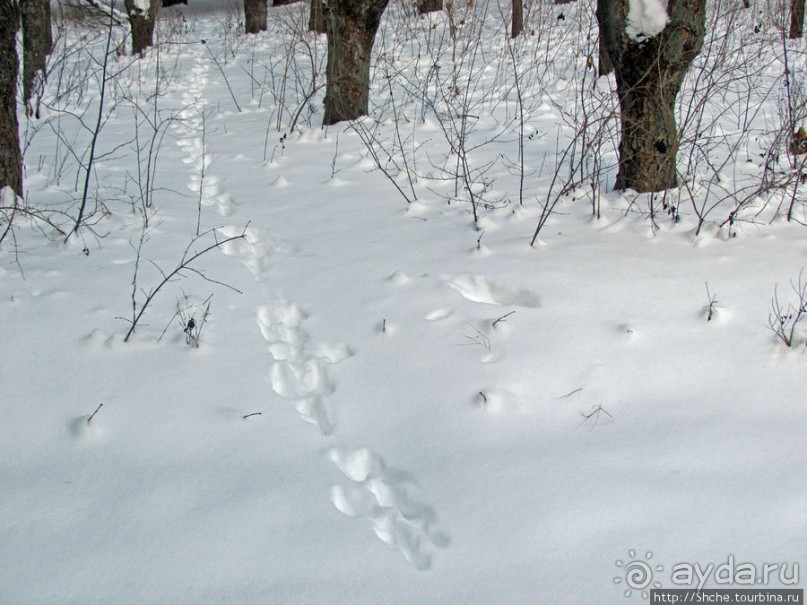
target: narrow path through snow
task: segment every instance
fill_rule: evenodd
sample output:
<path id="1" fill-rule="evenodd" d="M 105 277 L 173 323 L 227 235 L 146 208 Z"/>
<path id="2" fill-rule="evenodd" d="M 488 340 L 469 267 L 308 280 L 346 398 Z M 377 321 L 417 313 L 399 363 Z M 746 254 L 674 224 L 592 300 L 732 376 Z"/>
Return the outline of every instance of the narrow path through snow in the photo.
<path id="1" fill-rule="evenodd" d="M 222 245 L 221 252 L 242 261 L 257 282 L 266 283 L 272 292 L 261 291 L 261 300 L 256 301 L 258 326 L 271 356 L 269 379 L 273 393 L 292 402 L 301 419 L 316 426 L 322 435 L 333 437 L 338 427 L 338 411 L 331 400 L 335 385 L 329 369 L 354 354 L 346 344 L 319 343 L 304 327 L 308 316 L 299 304 L 276 295 L 282 284 L 271 283 L 271 261 L 274 253 L 287 256 L 300 254 L 302 246 L 253 226 L 244 227 L 232 223 L 216 229 L 221 236 L 230 237 L 244 233 L 245 237 Z M 336 509 L 345 515 L 369 519 L 376 537 L 402 552 L 405 559 L 417 569 L 426 570 L 432 567 L 433 547 L 446 547 L 450 540 L 437 529 L 437 515 L 433 509 L 416 498 L 416 482 L 408 474 L 387 465 L 380 455 L 366 448 L 334 447 L 326 454 L 348 481 L 331 487 L 331 500 Z M 237 219 L 238 205 L 232 200 L 247 193 L 229 191 L 223 185 L 226 181 L 210 171 L 216 157 L 210 149 L 227 148 L 232 134 L 218 129 L 208 111 L 206 99 L 214 96 L 224 84 L 209 76 L 210 62 L 200 46 L 190 45 L 189 52 L 193 65 L 188 71 L 186 87 L 182 94 L 183 109 L 177 130 L 180 146 L 186 154 L 184 162 L 193 168 L 186 187 L 197 197 L 200 213 L 207 207 L 214 207 L 220 216 Z M 528 295 L 476 280 L 469 290 L 490 290 L 498 305 L 516 298 L 526 306 L 534 302 Z M 277 225 L 293 224 L 294 217 L 275 216 Z M 468 288 L 460 289 L 461 277 L 450 284 L 467 297 Z M 295 212 L 294 208 L 275 207 L 276 213 Z M 285 182 L 281 175 L 274 180 L 277 187 Z M 251 147 L 246 143 L 240 149 L 247 154 Z"/>
<path id="2" fill-rule="evenodd" d="M 188 53 L 192 56 L 193 64 L 186 79 L 186 87 L 182 95 L 183 109 L 180 113 L 181 120 L 177 129 L 181 137 L 178 144 L 188 154 L 184 162 L 191 165 L 194 170 L 187 184 L 189 190 L 198 195 L 201 206 L 215 206 L 221 216 L 229 216 L 233 211 L 234 205 L 230 195 L 219 190 L 220 178 L 206 172 L 215 158 L 208 150 L 206 120 L 207 104 L 204 93 L 208 83 L 209 59 L 202 55 L 201 45 L 188 45 Z"/>

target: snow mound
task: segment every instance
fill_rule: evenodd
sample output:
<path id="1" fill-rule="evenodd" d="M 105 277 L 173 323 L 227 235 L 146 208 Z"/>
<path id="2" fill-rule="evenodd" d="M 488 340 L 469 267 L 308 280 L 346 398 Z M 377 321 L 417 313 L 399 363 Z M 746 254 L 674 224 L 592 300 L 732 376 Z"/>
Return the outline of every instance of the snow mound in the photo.
<path id="1" fill-rule="evenodd" d="M 640 41 L 654 37 L 663 31 L 669 21 L 669 17 L 664 3 L 660 0 L 629 0 L 629 10 L 627 18 L 626 33 L 631 40 Z"/>

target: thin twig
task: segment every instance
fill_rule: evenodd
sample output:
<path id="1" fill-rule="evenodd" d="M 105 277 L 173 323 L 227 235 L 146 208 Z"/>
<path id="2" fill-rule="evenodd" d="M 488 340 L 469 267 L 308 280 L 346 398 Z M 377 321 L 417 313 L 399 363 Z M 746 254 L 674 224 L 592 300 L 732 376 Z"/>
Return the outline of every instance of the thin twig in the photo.
<path id="1" fill-rule="evenodd" d="M 103 405 L 103 403 L 100 403 L 99 405 L 93 413 L 88 417 L 86 422 L 87 422 L 88 426 L 90 423 L 101 408 Z"/>

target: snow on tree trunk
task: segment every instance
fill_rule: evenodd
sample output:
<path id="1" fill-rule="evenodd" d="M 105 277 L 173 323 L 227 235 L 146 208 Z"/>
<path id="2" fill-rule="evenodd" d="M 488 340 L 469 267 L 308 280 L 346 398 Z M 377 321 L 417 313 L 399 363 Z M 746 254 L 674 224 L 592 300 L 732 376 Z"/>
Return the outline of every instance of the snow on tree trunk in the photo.
<path id="1" fill-rule="evenodd" d="M 789 39 L 795 39 L 803 37 L 805 14 L 805 0 L 791 0 L 791 17 L 789 33 Z"/>
<path id="2" fill-rule="evenodd" d="M 310 7 L 309 26 L 309 30 L 321 34 L 326 33 L 325 22 L 324 17 L 322 0 L 311 0 Z"/>
<path id="3" fill-rule="evenodd" d="M 28 106 L 35 92 L 40 92 L 43 84 L 46 72 L 46 60 L 52 49 L 53 40 L 51 26 L 51 9 L 49 0 L 20 0 L 20 6 L 22 18 L 23 42 L 23 102 Z"/>
<path id="4" fill-rule="evenodd" d="M 245 26 L 245 33 L 250 34 L 255 34 L 267 30 L 267 21 L 268 17 L 267 0 L 244 0 Z"/>
<path id="5" fill-rule="evenodd" d="M 613 64 L 621 112 L 621 139 L 619 149 L 619 169 L 616 181 L 616 189 L 633 189 L 640 192 L 662 191 L 677 186 L 676 162 L 678 135 L 674 112 L 676 98 L 687 70 L 702 47 L 705 34 L 705 0 L 669 0 L 667 8 L 658 0 L 602 0 L 601 25 L 601 39 Z"/>
<path id="6" fill-rule="evenodd" d="M 160 6 L 160 0 L 124 0 L 124 5 L 129 19 L 132 36 L 132 54 L 138 54 L 142 56 L 147 48 L 153 46 L 154 29 Z"/>
<path id="7" fill-rule="evenodd" d="M 329 0 L 323 4 L 328 44 L 328 54 L 326 70 L 326 84 L 324 125 L 329 125 L 348 120 L 352 120 L 368 113 L 369 79 L 371 54 L 380 20 L 389 0 Z"/>
<path id="8" fill-rule="evenodd" d="M 18 195 L 23 195 L 22 180 L 22 160 L 20 152 L 17 110 L 17 82 L 19 63 L 16 45 L 16 34 L 19 28 L 20 14 L 17 2 L 12 0 L 1 0 L 0 5 L 0 190 L 8 186 Z"/>

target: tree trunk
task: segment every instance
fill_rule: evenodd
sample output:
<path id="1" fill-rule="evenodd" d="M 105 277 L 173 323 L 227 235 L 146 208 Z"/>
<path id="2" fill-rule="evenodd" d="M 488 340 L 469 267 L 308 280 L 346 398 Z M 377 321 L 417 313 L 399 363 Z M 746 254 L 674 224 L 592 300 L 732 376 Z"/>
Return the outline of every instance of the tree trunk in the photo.
<path id="1" fill-rule="evenodd" d="M 676 161 L 678 138 L 674 112 L 676 98 L 686 72 L 702 47 L 705 34 L 705 0 L 669 0 L 667 10 L 669 21 L 661 32 L 651 37 L 636 35 L 632 37 L 626 32 L 628 7 L 628 0 L 602 0 L 601 39 L 613 64 L 621 112 L 621 139 L 619 149 L 619 169 L 616 181 L 616 189 L 633 189 L 639 192 L 661 191 L 677 186 Z"/>
<path id="2" fill-rule="evenodd" d="M 805 14 L 805 0 L 791 0 L 791 17 L 789 35 L 789 39 L 795 39 L 803 37 Z"/>
<path id="3" fill-rule="evenodd" d="M 20 7 L 22 18 L 23 42 L 23 102 L 28 107 L 35 92 L 40 94 L 47 71 L 46 59 L 52 50 L 51 9 L 49 0 L 20 0 Z"/>
<path id="4" fill-rule="evenodd" d="M 328 40 L 327 76 L 323 125 L 330 125 L 347 120 L 352 120 L 368 113 L 369 79 L 371 54 L 378 27 L 388 0 L 330 0 L 323 6 Z"/>
<path id="5" fill-rule="evenodd" d="M 422 15 L 431 12 L 441 11 L 443 8 L 443 0 L 418 0 L 417 5 L 418 13 Z"/>
<path id="6" fill-rule="evenodd" d="M 244 0 L 245 28 L 245 33 L 250 34 L 255 34 L 267 30 L 268 17 L 267 0 Z"/>
<path id="7" fill-rule="evenodd" d="M 292 4 L 300 1 L 302 0 L 274 0 L 273 2 L 273 6 L 282 6 Z"/>
<path id="8" fill-rule="evenodd" d="M 512 0 L 512 18 L 511 37 L 514 38 L 520 35 L 523 30 L 523 5 L 522 0 Z"/>
<path id="9" fill-rule="evenodd" d="M 613 65 L 609 56 L 604 42 L 602 33 L 604 13 L 603 0 L 597 0 L 596 13 L 595 11 L 600 33 L 600 37 L 598 47 L 598 76 L 604 76 L 610 74 L 613 70 Z"/>
<path id="10" fill-rule="evenodd" d="M 309 26 L 309 30 L 321 34 L 326 33 L 326 29 L 323 10 L 322 0 L 311 0 L 310 7 Z"/>
<path id="11" fill-rule="evenodd" d="M 137 7 L 135 0 L 124 0 L 124 4 L 130 23 L 132 38 L 132 54 L 143 55 L 147 49 L 153 46 L 154 30 L 159 11 L 161 0 L 150 0 L 149 7 L 145 12 Z"/>
<path id="12" fill-rule="evenodd" d="M 16 45 L 16 34 L 19 28 L 20 14 L 17 2 L 12 0 L 3 0 L 0 4 L 0 189 L 9 186 L 19 196 L 23 195 L 22 178 L 22 160 L 20 151 L 17 112 L 17 82 L 19 63 Z"/>

